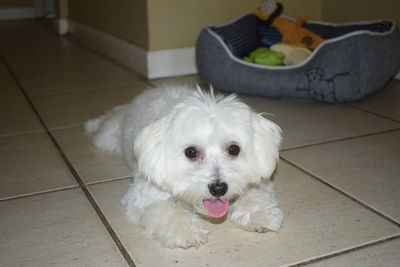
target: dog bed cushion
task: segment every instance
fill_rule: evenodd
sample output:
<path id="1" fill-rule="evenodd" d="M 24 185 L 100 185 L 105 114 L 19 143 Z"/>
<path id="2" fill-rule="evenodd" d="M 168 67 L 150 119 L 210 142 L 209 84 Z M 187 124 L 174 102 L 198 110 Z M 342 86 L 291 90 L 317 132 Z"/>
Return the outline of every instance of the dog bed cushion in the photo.
<path id="1" fill-rule="evenodd" d="M 196 44 L 196 62 L 199 74 L 204 81 L 222 91 L 261 95 L 272 97 L 310 98 L 319 101 L 334 103 L 339 102 L 355 101 L 379 91 L 400 69 L 400 28 L 392 21 L 388 20 L 337 25 L 319 22 L 309 22 L 302 26 L 326 39 L 306 60 L 299 64 L 290 66 L 268 66 L 255 64 L 241 60 L 257 48 L 262 46 L 262 39 L 281 40 L 281 35 L 274 27 L 260 26 L 255 15 L 248 14 L 228 24 L 220 26 L 208 26 L 202 30 Z"/>

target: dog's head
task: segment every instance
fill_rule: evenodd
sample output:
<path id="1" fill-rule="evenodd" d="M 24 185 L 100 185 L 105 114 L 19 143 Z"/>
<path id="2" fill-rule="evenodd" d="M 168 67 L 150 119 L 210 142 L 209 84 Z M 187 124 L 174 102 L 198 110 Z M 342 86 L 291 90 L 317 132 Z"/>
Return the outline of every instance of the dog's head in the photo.
<path id="1" fill-rule="evenodd" d="M 279 145 L 281 140 L 280 129 L 277 125 L 251 110 L 247 105 L 237 99 L 235 95 L 224 97 L 220 95 L 208 94 L 200 90 L 191 97 L 188 97 L 163 118 L 152 123 L 141 131 L 135 141 L 134 150 L 139 169 L 150 181 L 169 193 L 174 197 L 192 205 L 198 212 L 215 217 L 222 217 L 229 210 L 229 202 L 245 193 L 249 187 L 259 184 L 264 179 L 268 179 L 272 174 L 278 160 Z"/>

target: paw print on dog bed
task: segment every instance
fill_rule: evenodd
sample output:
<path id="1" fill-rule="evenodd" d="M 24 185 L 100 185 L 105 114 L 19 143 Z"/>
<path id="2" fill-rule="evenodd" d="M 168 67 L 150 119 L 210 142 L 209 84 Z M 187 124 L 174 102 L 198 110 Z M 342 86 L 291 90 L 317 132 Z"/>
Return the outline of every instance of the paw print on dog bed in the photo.
<path id="1" fill-rule="evenodd" d="M 338 77 L 345 76 L 349 75 L 349 72 L 338 73 L 328 78 L 325 72 L 322 68 L 314 68 L 305 72 L 305 77 L 308 84 L 304 87 L 295 89 L 298 91 L 307 91 L 312 99 L 320 101 L 334 102 L 338 100 L 336 96 L 336 86 L 335 81 Z"/>

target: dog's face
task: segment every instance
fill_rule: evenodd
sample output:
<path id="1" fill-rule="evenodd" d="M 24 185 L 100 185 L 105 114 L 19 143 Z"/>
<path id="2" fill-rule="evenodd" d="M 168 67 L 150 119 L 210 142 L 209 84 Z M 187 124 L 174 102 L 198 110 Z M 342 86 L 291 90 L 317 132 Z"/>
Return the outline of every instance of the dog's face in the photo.
<path id="1" fill-rule="evenodd" d="M 280 130 L 278 126 L 252 111 L 247 105 L 237 100 L 235 96 L 224 97 L 207 95 L 201 91 L 195 96 L 188 98 L 182 103 L 176 106 L 170 114 L 143 129 L 135 141 L 135 156 L 138 162 L 139 171 L 145 175 L 147 179 L 176 198 L 193 206 L 197 212 L 214 217 L 220 217 L 226 214 L 229 208 L 229 203 L 246 192 L 249 187 L 259 184 L 264 179 L 268 179 L 273 173 L 277 161 L 280 141 Z"/>

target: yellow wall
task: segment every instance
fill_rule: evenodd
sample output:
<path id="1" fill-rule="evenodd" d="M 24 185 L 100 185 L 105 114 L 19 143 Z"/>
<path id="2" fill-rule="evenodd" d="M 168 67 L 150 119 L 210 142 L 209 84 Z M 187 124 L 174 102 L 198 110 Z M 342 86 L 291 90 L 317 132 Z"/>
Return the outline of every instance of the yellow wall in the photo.
<path id="1" fill-rule="evenodd" d="M 193 47 L 200 31 L 206 25 L 216 25 L 226 23 L 252 10 L 260 4 L 261 0 L 112 0 L 57 0 L 61 2 L 69 1 L 68 9 L 69 18 L 127 41 L 146 50 L 158 50 Z M 298 17 L 302 13 L 308 14 L 309 20 L 319 20 L 335 22 L 343 22 L 389 18 L 395 19 L 399 24 L 400 20 L 400 0 L 301 0 L 278 0 L 284 4 L 284 14 L 294 18 Z"/>
<path id="2" fill-rule="evenodd" d="M 299 16 L 303 13 L 307 14 L 309 20 L 317 20 L 315 21 L 321 20 L 321 7 L 323 0 L 278 0 L 278 2 L 282 3 L 284 7 L 284 14 L 293 18 L 297 18 Z"/>
<path id="3" fill-rule="evenodd" d="M 33 7 L 34 5 L 34 0 L 0 0 L 0 8 L 6 8 L 23 7 Z"/>
<path id="4" fill-rule="evenodd" d="M 148 34 L 147 5 L 146 0 L 73 0 L 68 0 L 68 17 L 73 20 L 114 36 L 127 41 L 139 47 L 146 49 L 148 48 Z"/>
<path id="5" fill-rule="evenodd" d="M 400 25 L 400 0 L 361 0 L 322 0 L 322 18 L 327 21 L 336 22 L 342 22 L 363 21 L 368 20 L 391 19 L 395 20 Z"/>
<path id="6" fill-rule="evenodd" d="M 146 50 L 157 50 L 193 47 L 200 31 L 206 25 L 216 25 L 225 23 L 255 9 L 260 4 L 260 0 L 145 0 L 68 0 L 68 16 L 71 19 L 130 42 Z M 280 1 L 285 5 L 285 14 L 296 17 L 304 11 L 308 13 L 310 19 L 318 20 L 320 16 L 320 0 L 304 0 L 300 1 L 284 0 Z M 66 9 L 65 4 L 58 16 L 63 17 Z M 58 0 L 61 7 L 67 0 Z"/>
<path id="7" fill-rule="evenodd" d="M 194 46 L 195 42 L 200 31 L 204 25 L 211 24 L 218 24 L 225 23 L 247 12 L 252 11 L 255 6 L 259 3 L 259 0 L 200 0 L 148 0 L 149 24 L 149 50 L 156 50 L 176 48 L 190 47 Z"/>

